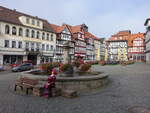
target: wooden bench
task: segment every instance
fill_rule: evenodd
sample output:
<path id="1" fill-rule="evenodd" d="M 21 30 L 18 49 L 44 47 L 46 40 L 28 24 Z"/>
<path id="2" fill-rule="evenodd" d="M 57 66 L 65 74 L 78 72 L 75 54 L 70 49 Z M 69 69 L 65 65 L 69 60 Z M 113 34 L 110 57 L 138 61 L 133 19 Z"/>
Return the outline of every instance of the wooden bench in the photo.
<path id="1" fill-rule="evenodd" d="M 33 90 L 34 87 L 38 84 L 38 80 L 34 80 L 26 77 L 23 77 L 21 78 L 15 82 L 15 86 L 14 90 L 16 91 L 17 90 L 17 86 L 19 86 L 21 89 L 22 91 L 25 87 L 26 90 L 26 94 L 28 95 L 28 93 L 29 89 Z"/>

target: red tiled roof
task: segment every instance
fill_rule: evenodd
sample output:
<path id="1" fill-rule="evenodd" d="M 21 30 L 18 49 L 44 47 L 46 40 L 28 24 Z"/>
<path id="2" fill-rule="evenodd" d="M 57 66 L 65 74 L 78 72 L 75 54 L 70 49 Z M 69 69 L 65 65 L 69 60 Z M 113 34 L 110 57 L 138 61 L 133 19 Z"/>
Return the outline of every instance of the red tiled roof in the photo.
<path id="1" fill-rule="evenodd" d="M 61 33 L 66 27 L 67 26 L 60 26 L 53 24 L 51 24 L 52 29 L 57 33 Z"/>
<path id="2" fill-rule="evenodd" d="M 100 40 L 101 39 L 96 37 L 96 36 L 89 32 L 85 32 L 85 38 L 92 38 L 96 40 Z"/>
<path id="3" fill-rule="evenodd" d="M 72 26 L 72 33 L 82 32 L 81 31 L 81 25 L 76 25 L 78 26 Z"/>
<path id="4" fill-rule="evenodd" d="M 145 38 L 144 33 L 139 33 L 135 34 L 131 34 L 130 38 L 128 40 L 128 46 L 133 46 L 133 40 L 139 37 L 140 38 L 144 41 Z"/>
<path id="5" fill-rule="evenodd" d="M 54 32 L 51 27 L 48 21 L 47 20 L 36 17 L 22 13 L 15 10 L 13 10 L 0 6 L 0 21 L 4 21 L 5 22 L 14 24 L 24 26 L 20 21 L 19 18 L 21 16 L 25 16 L 35 19 L 37 19 L 43 22 L 43 30 L 50 31 L 50 32 Z"/>
<path id="6" fill-rule="evenodd" d="M 119 41 L 124 40 L 128 41 L 128 46 L 133 46 L 133 40 L 139 37 L 143 40 L 144 40 L 145 36 L 144 38 L 144 33 L 138 33 L 134 34 L 128 33 L 118 33 L 114 35 L 111 36 L 113 37 L 111 37 L 106 41 Z"/>
<path id="7" fill-rule="evenodd" d="M 113 35 L 112 36 L 112 37 L 121 36 L 128 36 L 132 33 L 131 32 L 130 30 L 125 30 L 123 31 L 119 31 L 117 34 Z"/>
<path id="8" fill-rule="evenodd" d="M 124 30 L 126 31 L 121 31 L 116 34 L 111 36 L 108 40 L 108 41 L 121 40 L 128 40 L 129 36 L 130 38 L 131 32 L 130 30 Z"/>
<path id="9" fill-rule="evenodd" d="M 61 25 L 63 26 L 54 25 L 56 24 L 51 24 L 51 26 L 55 32 L 60 33 L 66 26 L 68 28 L 72 35 L 75 40 L 75 33 L 83 32 L 82 29 L 82 25 L 73 26 L 66 24 Z M 100 38 L 96 37 L 96 36 L 89 32 L 84 32 L 85 36 L 85 38 L 92 38 L 96 40 L 100 40 Z"/>

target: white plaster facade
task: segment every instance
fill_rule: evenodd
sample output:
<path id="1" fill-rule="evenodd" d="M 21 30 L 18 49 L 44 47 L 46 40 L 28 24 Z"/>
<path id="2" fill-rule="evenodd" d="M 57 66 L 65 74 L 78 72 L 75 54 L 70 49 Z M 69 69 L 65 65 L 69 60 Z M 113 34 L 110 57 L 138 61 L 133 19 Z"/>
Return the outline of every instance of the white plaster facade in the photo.
<path id="1" fill-rule="evenodd" d="M 127 41 L 108 41 L 108 58 L 109 56 L 108 60 L 113 61 L 121 61 L 119 60 L 124 61 L 129 60 L 127 59 L 128 53 L 128 48 L 127 50 L 128 45 Z"/>
<path id="2" fill-rule="evenodd" d="M 39 64 L 41 59 L 41 57 L 47 56 L 48 57 L 52 57 L 53 59 L 53 53 L 56 47 L 56 34 L 52 32 L 49 32 L 45 31 L 40 27 L 42 27 L 42 23 L 40 20 L 41 26 L 39 27 L 35 27 L 31 25 L 32 26 L 24 26 L 24 23 L 23 26 L 18 25 L 4 22 L 2 21 L 0 21 L 0 65 L 2 65 L 7 63 L 9 64 L 17 62 L 14 59 L 14 62 L 10 61 L 5 62 L 4 59 L 4 57 L 11 56 L 15 56 L 13 55 L 20 57 L 21 55 L 22 59 L 20 60 L 28 60 L 27 55 L 26 48 L 27 50 L 26 43 L 29 43 L 29 52 L 32 48 L 35 51 L 36 51 L 37 47 L 42 54 L 43 55 L 37 55 L 36 62 L 36 64 Z M 16 34 L 14 35 L 12 34 L 12 30 L 14 26 L 16 29 Z M 49 38 L 46 37 L 47 35 L 46 36 L 45 34 L 45 39 L 42 39 L 42 33 L 48 34 Z M 9 34 L 6 33 L 6 25 L 9 26 Z M 26 33 L 26 29 L 30 30 L 29 31 L 29 35 L 27 38 Z M 20 27 L 22 30 L 22 35 L 19 36 L 19 31 Z M 50 48 L 48 49 L 46 49 L 47 44 L 49 47 L 54 46 L 53 47 L 52 51 Z M 6 48 L 5 41 L 9 41 L 9 44 Z M 42 51 L 42 44 L 46 45 L 45 46 L 45 47 Z M 39 32 L 39 38 L 35 37 L 37 36 L 37 32 Z M 32 37 L 32 31 L 34 31 L 34 37 Z M 34 46 L 32 47 L 31 46 L 34 42 Z M 21 48 L 19 45 L 20 42 Z M 12 46 L 15 44 L 15 47 Z M 36 46 L 38 45 L 39 47 Z"/>
<path id="3" fill-rule="evenodd" d="M 75 47 L 73 40 L 72 42 L 72 37 L 71 33 L 67 27 L 60 33 L 57 34 L 59 34 L 57 38 L 58 38 L 56 41 L 56 51 L 55 52 L 56 56 L 55 56 L 57 61 L 64 61 L 64 54 L 63 56 L 64 52 L 64 44 L 67 42 L 69 42 L 69 48 L 70 46 L 69 51 L 69 55 L 71 60 L 74 60 L 74 45 Z"/>

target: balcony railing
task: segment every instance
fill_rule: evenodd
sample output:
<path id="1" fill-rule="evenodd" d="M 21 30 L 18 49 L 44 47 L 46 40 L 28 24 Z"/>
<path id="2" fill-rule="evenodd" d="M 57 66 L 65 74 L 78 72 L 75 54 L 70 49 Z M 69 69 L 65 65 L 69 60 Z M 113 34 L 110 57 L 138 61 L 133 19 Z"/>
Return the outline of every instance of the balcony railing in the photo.
<path id="1" fill-rule="evenodd" d="M 41 53 L 40 49 L 36 48 L 38 49 L 27 48 L 25 49 L 26 53 L 26 54 L 30 55 L 28 54 L 37 55 L 41 54 Z"/>

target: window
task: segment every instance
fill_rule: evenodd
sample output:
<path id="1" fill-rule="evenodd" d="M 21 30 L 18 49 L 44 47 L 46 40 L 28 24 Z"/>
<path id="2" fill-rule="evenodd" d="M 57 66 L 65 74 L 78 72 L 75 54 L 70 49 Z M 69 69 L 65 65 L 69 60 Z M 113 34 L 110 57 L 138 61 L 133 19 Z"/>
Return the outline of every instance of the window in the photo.
<path id="1" fill-rule="evenodd" d="M 53 45 L 51 45 L 51 50 L 53 50 Z"/>
<path id="2" fill-rule="evenodd" d="M 32 18 L 32 25 L 35 25 L 35 22 Z"/>
<path id="3" fill-rule="evenodd" d="M 47 51 L 49 51 L 49 45 L 47 45 L 46 48 Z"/>
<path id="4" fill-rule="evenodd" d="M 22 48 L 22 42 L 19 41 L 18 44 L 18 48 Z"/>
<path id="5" fill-rule="evenodd" d="M 29 49 L 29 42 L 26 42 L 26 48 Z"/>
<path id="6" fill-rule="evenodd" d="M 47 40 L 49 40 L 49 34 L 47 32 Z"/>
<path id="7" fill-rule="evenodd" d="M 42 36 L 42 40 L 46 39 L 45 38 L 45 33 L 43 32 Z"/>
<path id="8" fill-rule="evenodd" d="M 3 46 L 8 48 L 9 46 L 9 40 L 5 40 L 5 45 Z"/>
<path id="9" fill-rule="evenodd" d="M 7 24 L 5 27 L 5 34 L 9 34 L 10 32 L 10 28 Z"/>
<path id="10" fill-rule="evenodd" d="M 29 37 L 29 29 L 26 29 L 26 37 Z"/>
<path id="11" fill-rule="evenodd" d="M 12 41 L 12 48 L 16 48 L 16 41 Z"/>
<path id="12" fill-rule="evenodd" d="M 53 41 L 53 34 L 51 34 L 51 41 Z"/>
<path id="13" fill-rule="evenodd" d="M 31 43 L 31 50 L 34 50 L 34 43 Z"/>
<path id="14" fill-rule="evenodd" d="M 16 35 L 16 27 L 12 27 L 12 35 Z"/>
<path id="15" fill-rule="evenodd" d="M 26 23 L 29 24 L 29 18 L 26 18 Z"/>
<path id="16" fill-rule="evenodd" d="M 37 22 L 37 26 L 40 26 L 40 22 L 38 20 Z"/>
<path id="17" fill-rule="evenodd" d="M 23 36 L 23 32 L 22 28 L 19 28 L 19 36 Z"/>
<path id="18" fill-rule="evenodd" d="M 32 30 L 32 34 L 31 37 L 34 38 L 35 36 L 35 32 L 36 31 Z"/>
<path id="19" fill-rule="evenodd" d="M 40 47 L 40 44 L 38 43 L 36 43 L 36 48 L 38 49 L 35 49 L 39 51 Z"/>
<path id="20" fill-rule="evenodd" d="M 45 46 L 46 45 L 42 44 L 42 50 L 45 50 Z"/>
<path id="21" fill-rule="evenodd" d="M 36 38 L 39 39 L 39 35 L 40 35 L 39 31 L 37 31 L 37 35 Z"/>

